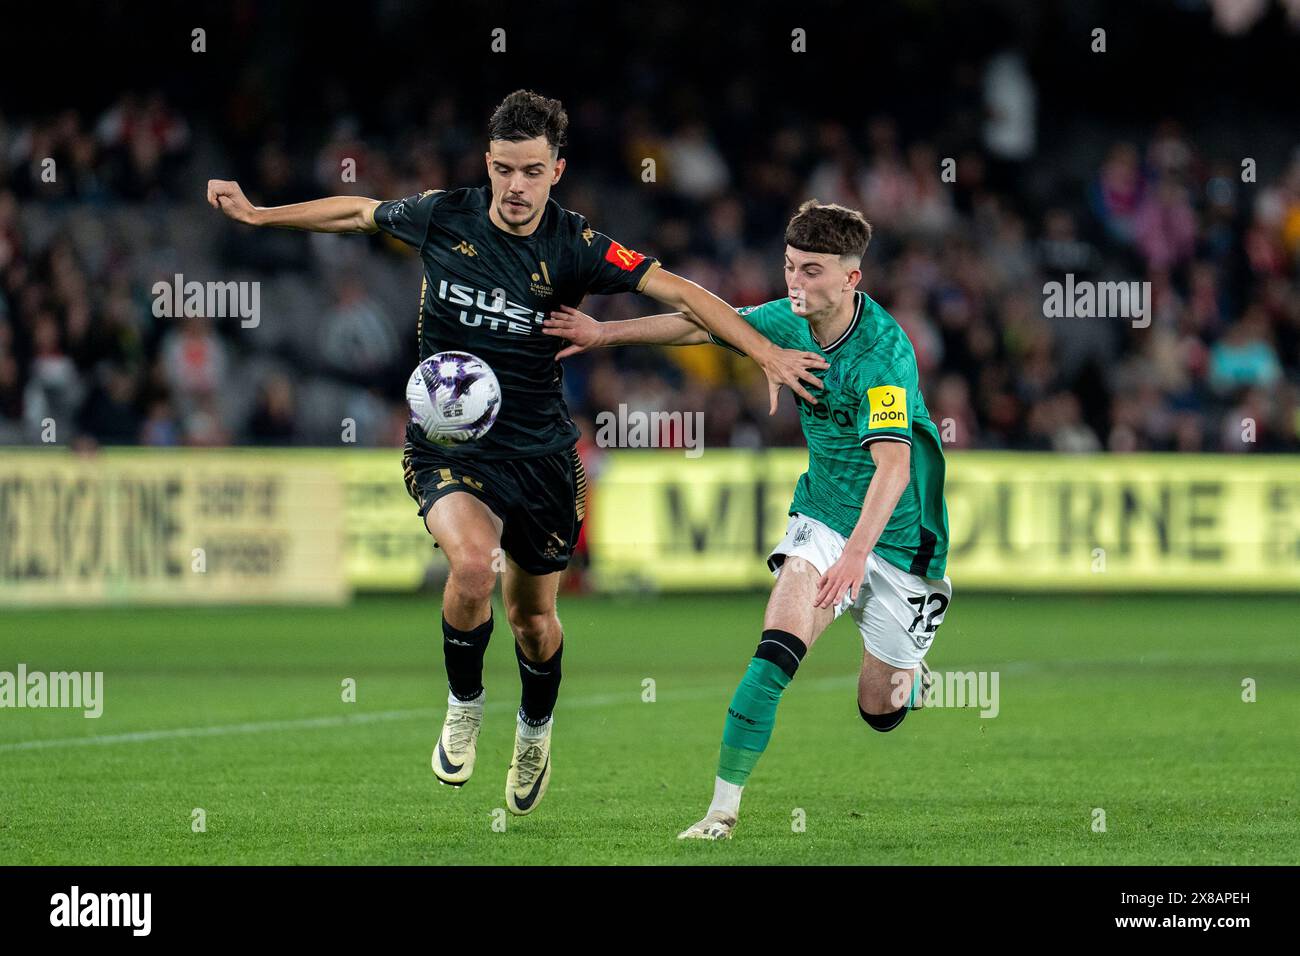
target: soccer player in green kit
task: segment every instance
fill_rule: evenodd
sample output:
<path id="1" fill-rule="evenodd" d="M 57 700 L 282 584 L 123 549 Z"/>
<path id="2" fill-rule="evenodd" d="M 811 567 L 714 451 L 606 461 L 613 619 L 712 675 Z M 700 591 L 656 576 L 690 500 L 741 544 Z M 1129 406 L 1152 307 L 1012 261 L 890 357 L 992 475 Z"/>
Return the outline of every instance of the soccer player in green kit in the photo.
<path id="1" fill-rule="evenodd" d="M 739 311 L 746 321 L 776 345 L 817 353 L 829 362 L 816 406 L 797 398 L 810 461 L 795 490 L 786 534 L 767 559 L 776 580 L 767 606 L 761 639 L 727 711 L 712 804 L 704 818 L 680 834 L 680 838 L 727 839 L 736 825 L 742 791 L 771 736 L 781 695 L 814 642 L 841 613 L 849 611 L 865 642 L 856 700 L 862 718 L 877 731 L 890 732 L 923 703 L 930 679 L 924 658 L 947 611 L 952 587 L 945 573 L 948 536 L 941 441 L 921 396 L 913 347 L 889 313 L 856 287 L 872 229 L 859 212 L 813 200 L 802 205 L 786 231 L 785 276 L 789 297 Z M 687 311 L 602 324 L 568 307 L 553 313 L 546 330 L 571 342 L 557 358 L 595 347 L 634 343 L 727 345 Z"/>

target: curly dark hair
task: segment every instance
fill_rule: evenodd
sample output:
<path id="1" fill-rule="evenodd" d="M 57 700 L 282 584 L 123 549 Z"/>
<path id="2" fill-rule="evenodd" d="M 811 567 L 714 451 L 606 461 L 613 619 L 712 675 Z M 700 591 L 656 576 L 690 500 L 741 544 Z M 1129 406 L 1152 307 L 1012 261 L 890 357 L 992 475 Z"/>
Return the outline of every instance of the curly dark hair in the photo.
<path id="1" fill-rule="evenodd" d="M 501 140 L 517 142 L 543 135 L 554 152 L 567 144 L 568 116 L 561 102 L 522 88 L 508 95 L 492 113 L 488 126 L 489 140 Z"/>
<path id="2" fill-rule="evenodd" d="M 802 204 L 788 225 L 785 236 L 786 244 L 803 251 L 861 258 L 865 253 L 872 235 L 872 228 L 860 212 L 837 204 L 822 204 L 813 198 Z"/>

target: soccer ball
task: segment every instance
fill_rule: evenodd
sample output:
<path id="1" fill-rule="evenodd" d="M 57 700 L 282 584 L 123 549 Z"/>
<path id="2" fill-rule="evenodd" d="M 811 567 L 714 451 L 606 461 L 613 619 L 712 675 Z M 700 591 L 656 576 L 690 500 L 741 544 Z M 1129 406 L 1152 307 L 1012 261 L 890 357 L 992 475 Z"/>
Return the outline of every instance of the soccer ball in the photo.
<path id="1" fill-rule="evenodd" d="M 498 380 L 491 368 L 475 355 L 459 351 L 446 351 L 429 356 L 418 365 L 407 382 L 406 395 L 411 417 L 429 441 L 443 445 L 456 445 L 482 438 L 494 424 L 501 406 L 501 392 Z"/>

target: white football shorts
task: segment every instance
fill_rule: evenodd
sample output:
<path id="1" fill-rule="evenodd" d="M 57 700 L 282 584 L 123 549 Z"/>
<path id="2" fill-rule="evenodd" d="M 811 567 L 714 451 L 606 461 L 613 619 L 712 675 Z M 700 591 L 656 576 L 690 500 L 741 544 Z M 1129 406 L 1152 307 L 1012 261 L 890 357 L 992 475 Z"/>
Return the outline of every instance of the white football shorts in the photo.
<path id="1" fill-rule="evenodd" d="M 900 669 L 912 669 L 924 658 L 947 611 L 952 593 L 950 578 L 928 579 L 902 570 L 882 559 L 873 551 L 868 556 L 863 583 L 854 602 L 849 599 L 847 592 L 835 608 L 835 617 L 848 610 L 856 623 L 868 652 L 883 662 Z M 815 518 L 795 513 L 790 517 L 784 538 L 770 553 L 767 563 L 775 576 L 779 576 L 783 560 L 788 557 L 804 558 L 822 575 L 838 560 L 847 542 L 845 537 Z"/>

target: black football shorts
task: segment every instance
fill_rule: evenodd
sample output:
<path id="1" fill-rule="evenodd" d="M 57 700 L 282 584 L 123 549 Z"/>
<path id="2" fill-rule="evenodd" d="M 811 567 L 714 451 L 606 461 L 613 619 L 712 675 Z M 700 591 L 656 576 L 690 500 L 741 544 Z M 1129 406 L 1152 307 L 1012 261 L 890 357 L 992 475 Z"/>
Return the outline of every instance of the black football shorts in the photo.
<path id="1" fill-rule="evenodd" d="M 508 556 L 527 573 L 541 575 L 565 569 L 574 550 L 585 514 L 587 481 L 581 461 L 574 446 L 549 455 L 516 459 L 468 459 L 444 454 L 434 446 L 407 440 L 402 460 L 407 491 L 418 504 L 421 520 L 440 497 L 457 492 L 466 492 L 483 501 L 503 522 L 502 547 Z"/>

